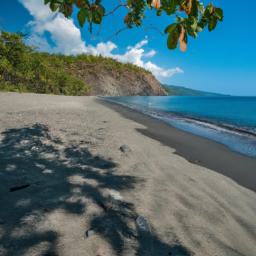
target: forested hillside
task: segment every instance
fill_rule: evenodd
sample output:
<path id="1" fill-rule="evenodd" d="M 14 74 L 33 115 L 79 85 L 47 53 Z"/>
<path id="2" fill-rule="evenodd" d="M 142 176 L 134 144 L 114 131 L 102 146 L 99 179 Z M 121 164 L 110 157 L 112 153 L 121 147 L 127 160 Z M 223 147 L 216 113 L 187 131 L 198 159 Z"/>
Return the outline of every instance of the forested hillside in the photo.
<path id="1" fill-rule="evenodd" d="M 160 84 L 151 73 L 137 66 L 118 62 L 110 58 L 106 58 L 99 56 L 84 55 L 72 56 L 68 56 L 45 53 L 41 53 L 24 44 L 22 35 L 14 33 L 1 32 L 0 37 L 0 90 L 5 91 L 28 92 L 54 94 L 71 95 L 109 95 L 113 96 L 118 95 L 165 95 L 166 93 L 162 88 Z"/>

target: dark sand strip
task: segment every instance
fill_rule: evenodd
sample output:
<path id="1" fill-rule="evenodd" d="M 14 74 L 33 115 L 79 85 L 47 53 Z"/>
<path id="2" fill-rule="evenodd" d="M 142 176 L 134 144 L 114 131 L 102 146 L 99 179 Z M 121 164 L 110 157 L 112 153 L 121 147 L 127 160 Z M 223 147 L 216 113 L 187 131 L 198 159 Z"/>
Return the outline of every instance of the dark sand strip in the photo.
<path id="1" fill-rule="evenodd" d="M 175 149 L 177 154 L 183 157 L 189 161 L 196 164 L 210 169 L 229 177 L 241 185 L 256 192 L 256 158 L 248 157 L 232 151 L 230 149 L 223 145 L 205 138 L 180 130 L 169 125 L 164 122 L 118 104 L 112 103 L 99 99 L 100 102 L 106 106 L 116 111 L 126 118 L 139 123 L 148 128 L 144 129 L 137 129 L 137 131 L 146 136 L 159 141 L 165 145 L 169 146 Z"/>

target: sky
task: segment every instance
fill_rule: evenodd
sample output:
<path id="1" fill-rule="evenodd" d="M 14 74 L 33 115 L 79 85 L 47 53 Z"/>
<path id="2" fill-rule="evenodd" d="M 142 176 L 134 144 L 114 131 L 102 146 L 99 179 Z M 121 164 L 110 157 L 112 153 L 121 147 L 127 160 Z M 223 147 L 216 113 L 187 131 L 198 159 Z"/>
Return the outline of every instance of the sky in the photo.
<path id="1" fill-rule="evenodd" d="M 65 19 L 63 15 L 51 13 L 48 7 L 43 5 L 43 0 L 1 0 L 0 11 L 0 30 L 12 32 L 22 32 L 27 33 L 26 43 L 35 46 L 38 50 L 55 53 L 74 54 L 86 53 L 111 57 L 123 62 L 129 62 L 149 70 L 163 83 L 182 86 L 202 90 L 233 95 L 250 96 L 256 96 L 256 23 L 255 19 L 256 1 L 252 0 L 212 0 L 215 5 L 224 8 L 224 21 L 218 24 L 217 28 L 212 32 L 205 31 L 199 35 L 197 39 L 189 38 L 188 50 L 184 53 L 179 50 L 169 50 L 166 45 L 166 36 L 162 32 L 166 26 L 172 22 L 173 18 L 168 16 L 157 17 L 154 11 L 147 12 L 142 28 L 127 29 L 117 34 L 115 33 L 124 27 L 123 18 L 127 10 L 121 9 L 113 15 L 106 17 L 102 25 L 93 27 L 93 34 L 88 33 L 88 26 L 80 28 L 75 17 L 76 10 L 72 19 Z M 106 4 L 107 10 L 111 10 L 118 4 L 119 0 L 102 0 Z"/>

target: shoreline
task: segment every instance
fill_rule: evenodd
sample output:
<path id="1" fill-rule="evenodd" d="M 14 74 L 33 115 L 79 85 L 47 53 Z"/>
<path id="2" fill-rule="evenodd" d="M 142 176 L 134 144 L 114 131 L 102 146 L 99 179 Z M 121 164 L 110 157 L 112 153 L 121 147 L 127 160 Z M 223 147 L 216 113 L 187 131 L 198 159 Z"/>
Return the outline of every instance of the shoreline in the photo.
<path id="1" fill-rule="evenodd" d="M 137 129 L 137 131 L 143 135 L 158 141 L 165 145 L 175 149 L 177 151 L 174 153 L 184 158 L 190 162 L 210 169 L 228 177 L 244 187 L 253 191 L 256 192 L 256 174 L 255 170 L 256 162 L 256 158 L 250 157 L 234 151 L 226 146 L 222 144 L 200 136 L 181 130 L 159 119 L 147 115 L 134 109 L 131 109 L 123 105 L 110 101 L 104 100 L 104 98 L 98 98 L 97 101 L 122 115 L 124 117 L 128 119 L 139 123 L 145 126 L 147 129 Z"/>
<path id="2" fill-rule="evenodd" d="M 174 112 L 170 111 L 166 112 L 162 110 L 161 109 L 162 113 L 168 113 L 170 116 L 178 118 L 181 118 L 185 120 L 198 122 L 203 124 L 206 125 L 212 125 L 221 129 L 223 129 L 229 132 L 234 132 L 240 135 L 250 136 L 251 137 L 256 138 L 256 134 L 255 132 L 245 128 L 246 127 L 238 127 L 227 123 L 214 121 L 212 120 L 208 120 L 190 115 L 182 114 L 183 113 Z M 142 111 L 138 110 L 135 108 L 130 108 L 129 106 L 117 101 L 109 99 L 105 99 L 107 98 L 103 96 L 99 96 L 99 98 L 109 102 L 111 103 L 118 104 L 129 109 L 134 110 L 140 113 L 141 113 L 145 114 Z M 148 115 L 149 116 L 150 116 L 154 118 L 154 116 Z M 174 125 L 169 124 L 172 126 Z"/>

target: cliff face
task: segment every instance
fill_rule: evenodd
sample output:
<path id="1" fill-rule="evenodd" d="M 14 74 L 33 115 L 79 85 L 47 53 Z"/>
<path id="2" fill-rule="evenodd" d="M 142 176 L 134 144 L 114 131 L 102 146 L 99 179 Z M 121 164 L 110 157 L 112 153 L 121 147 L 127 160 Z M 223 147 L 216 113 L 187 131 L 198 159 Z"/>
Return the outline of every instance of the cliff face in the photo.
<path id="1" fill-rule="evenodd" d="M 113 61 L 110 66 L 106 61 L 98 62 L 100 63 L 89 64 L 86 62 L 83 61 L 70 64 L 67 71 L 74 75 L 83 81 L 90 86 L 90 90 L 89 95 L 114 96 L 120 96 L 139 95 L 143 96 L 152 95 L 167 95 L 166 91 L 161 87 L 161 85 L 153 75 L 145 70 L 134 66 L 130 64 L 120 64 L 119 62 L 117 66 L 113 66 Z"/>

